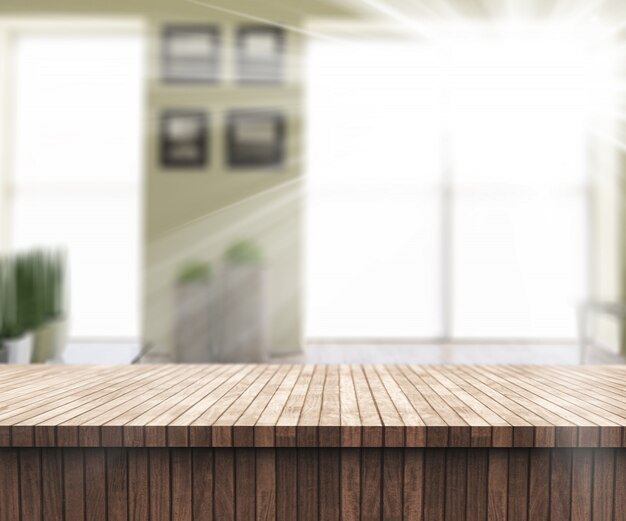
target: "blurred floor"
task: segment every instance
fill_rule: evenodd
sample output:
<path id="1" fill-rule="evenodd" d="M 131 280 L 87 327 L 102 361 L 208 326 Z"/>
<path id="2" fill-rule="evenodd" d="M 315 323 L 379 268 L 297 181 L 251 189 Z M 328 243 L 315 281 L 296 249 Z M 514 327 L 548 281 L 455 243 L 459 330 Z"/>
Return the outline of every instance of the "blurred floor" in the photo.
<path id="1" fill-rule="evenodd" d="M 304 354 L 271 358 L 272 363 L 325 363 L 329 364 L 356 363 L 406 363 L 439 364 L 579 364 L 579 346 L 575 343 L 547 344 L 399 344 L 309 343 Z M 132 342 L 102 342 L 77 342 L 69 345 L 64 354 L 61 363 L 84 364 L 129 364 L 139 355 L 140 345 Z M 618 356 L 597 352 L 588 359 L 588 363 L 623 363 Z M 162 355 L 149 355 L 142 361 L 149 363 L 167 363 L 172 361 L 167 357 Z"/>
<path id="2" fill-rule="evenodd" d="M 312 363 L 399 363 L 450 364 L 579 364 L 578 345 L 574 343 L 566 344 L 402 344 L 346 344 L 310 343 L 305 355 L 300 356 L 275 358 L 274 361 Z"/>

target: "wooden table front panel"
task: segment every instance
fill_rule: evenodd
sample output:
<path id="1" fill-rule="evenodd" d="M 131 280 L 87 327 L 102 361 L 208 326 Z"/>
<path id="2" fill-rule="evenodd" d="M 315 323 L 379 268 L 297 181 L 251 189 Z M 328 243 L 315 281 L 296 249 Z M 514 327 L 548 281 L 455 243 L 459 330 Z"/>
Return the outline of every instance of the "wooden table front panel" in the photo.
<path id="1" fill-rule="evenodd" d="M 0 448 L 0 521 L 36 520 L 207 521 L 506 521 L 618 521 L 626 519 L 626 449 L 587 448 L 538 449 L 458 448 L 218 448 Z"/>

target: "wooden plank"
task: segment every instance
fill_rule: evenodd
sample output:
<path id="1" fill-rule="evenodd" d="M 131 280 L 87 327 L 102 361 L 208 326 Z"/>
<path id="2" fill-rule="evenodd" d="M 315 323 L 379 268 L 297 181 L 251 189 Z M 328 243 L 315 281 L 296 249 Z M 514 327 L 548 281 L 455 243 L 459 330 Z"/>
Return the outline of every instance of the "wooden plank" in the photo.
<path id="1" fill-rule="evenodd" d="M 424 521 L 440 521 L 444 518 L 445 512 L 445 479 L 446 457 L 446 450 L 439 448 L 430 448 L 424 451 L 424 500 L 423 517 Z"/>
<path id="2" fill-rule="evenodd" d="M 276 453 L 274 449 L 268 448 L 257 448 L 255 452 L 256 456 L 256 466 L 255 470 L 256 474 L 256 521 L 276 521 Z"/>
<path id="3" fill-rule="evenodd" d="M 128 451 L 128 499 L 129 503 L 128 507 L 129 521 L 141 521 L 149 518 L 149 450 L 145 448 L 135 448 Z M 93 449 L 86 449 L 85 452 L 89 452 Z"/>
<path id="4" fill-rule="evenodd" d="M 88 420 L 79 420 L 81 431 L 87 425 L 101 425 L 102 446 L 124 446 L 123 438 L 125 427 L 132 426 L 138 417 L 145 416 L 140 423 L 143 429 L 145 446 L 158 447 L 167 446 L 165 435 L 165 429 L 161 426 L 154 428 L 150 428 L 150 420 L 161 411 L 163 407 L 169 407 L 170 400 L 179 401 L 181 394 L 186 392 L 197 383 L 202 382 L 203 372 L 203 366 L 185 366 L 184 371 L 174 381 L 163 381 L 147 386 L 143 392 L 136 391 L 132 396 L 126 396 L 122 403 L 116 403 L 116 407 L 108 409 L 107 413 L 102 413 Z M 98 411 L 93 410 L 88 414 L 92 415 Z"/>
<path id="5" fill-rule="evenodd" d="M 626 491 L 626 450 L 615 450 L 615 484 L 614 488 L 615 492 L 614 499 L 614 503 L 615 521 L 626 519 L 626 494 L 622 491 Z"/>
<path id="6" fill-rule="evenodd" d="M 335 365 L 329 365 L 326 369 L 326 377 L 322 400 L 322 407 L 319 420 L 319 432 L 318 439 L 320 447 L 337 447 L 341 446 L 340 399 L 339 372 L 339 366 Z"/>
<path id="7" fill-rule="evenodd" d="M 193 505 L 193 520 L 213 521 L 213 485 L 214 479 L 213 456 L 213 449 L 203 448 L 195 448 L 191 449 L 192 455 L 192 468 L 193 476 L 192 483 Z"/>
<path id="8" fill-rule="evenodd" d="M 318 450 L 314 448 L 300 448 L 297 452 L 297 489 L 298 521 L 318 521 L 318 503 L 319 505 L 318 492 L 319 473 L 318 464 Z"/>
<path id="9" fill-rule="evenodd" d="M 466 424 L 471 426 L 470 431 L 470 446 L 476 447 L 504 446 L 509 448 L 512 444 L 512 426 L 500 416 L 477 400 L 445 375 L 446 372 L 431 366 L 424 366 L 422 374 L 425 381 L 455 412 Z M 492 441 L 492 427 L 499 435 Z"/>
<path id="10" fill-rule="evenodd" d="M 314 365 L 304 365 L 300 373 L 287 402 L 276 423 L 275 436 L 277 446 L 286 447 L 295 447 L 297 443 L 297 434 L 296 429 L 304 402 L 313 373 L 314 369 Z"/>
<path id="11" fill-rule="evenodd" d="M 260 367 L 250 365 L 241 367 L 225 381 L 198 402 L 192 406 L 174 420 L 169 423 L 168 431 L 184 429 L 188 430 L 189 446 L 204 447 L 211 445 L 211 434 L 210 427 L 212 419 L 219 416 L 220 410 L 217 404 L 222 400 L 228 401 L 231 397 L 240 393 L 244 381 L 253 381 L 254 376 L 250 375 L 255 371 L 263 371 Z M 198 425 L 193 424 L 198 420 Z"/>
<path id="12" fill-rule="evenodd" d="M 340 401 L 341 444 L 342 447 L 360 447 L 362 443 L 362 428 L 355 388 L 350 367 L 344 365 L 339 367 Z"/>
<path id="13" fill-rule="evenodd" d="M 319 518 L 328 521 L 340 521 L 341 512 L 339 506 L 341 503 L 341 490 L 340 475 L 341 457 L 340 453 L 341 449 L 333 448 L 320 448 L 318 457 L 319 465 L 319 472 L 323 479 L 320 479 L 319 488 Z"/>
<path id="14" fill-rule="evenodd" d="M 360 471 L 361 449 L 353 448 L 345 448 L 340 451 L 341 457 L 341 472 L 340 476 L 341 482 L 341 521 L 359 521 L 361 513 L 360 509 L 361 495 Z"/>
<path id="15" fill-rule="evenodd" d="M 170 474 L 170 450 L 163 448 L 156 448 L 149 451 L 149 494 L 150 521 L 169 521 L 171 517 Z"/>
<path id="16" fill-rule="evenodd" d="M 401 447 L 405 446 L 405 425 L 403 420 L 387 389 L 382 382 L 374 367 L 366 364 L 363 368 L 369 386 L 372 392 L 380 418 L 384 427 L 384 446 L 389 447 Z M 421 420 L 402 392 L 393 381 L 393 391 L 400 395 L 402 402 L 398 405 L 404 412 L 408 422 L 414 424 L 420 424 Z M 409 446 L 415 446 L 419 441 L 414 435 L 409 441 Z M 422 444 L 425 444 L 425 432 L 423 432 Z"/>
<path id="17" fill-rule="evenodd" d="M 234 449 L 226 448 L 221 448 L 214 451 L 214 469 L 215 475 L 220 477 L 214 481 L 214 519 L 222 521 L 235 521 L 235 454 Z"/>
<path id="18" fill-rule="evenodd" d="M 106 450 L 107 486 L 107 509 L 108 517 L 114 519 L 122 521 L 126 521 L 128 517 L 128 476 L 127 451 L 120 448 L 112 448 Z M 69 494 L 73 493 L 70 490 Z"/>
<path id="19" fill-rule="evenodd" d="M 548 422 L 554 429 L 554 439 L 548 438 L 539 443 L 535 432 L 535 446 L 577 446 L 577 430 L 575 419 L 566 418 L 558 413 L 563 412 L 565 416 L 570 416 L 567 412 L 545 400 L 530 393 L 525 389 L 506 379 L 502 378 L 481 366 L 476 366 L 472 368 L 472 373 L 487 385 L 495 388 L 510 400 L 510 407 L 516 412 L 523 413 L 523 408 L 531 411 Z"/>
<path id="20" fill-rule="evenodd" d="M 256 475 L 254 449 L 250 448 L 239 448 L 234 451 L 235 465 L 235 509 L 237 521 L 255 521 L 256 495 L 255 477 Z M 220 448 L 216 450 L 220 453 Z"/>
<path id="21" fill-rule="evenodd" d="M 394 448 L 385 448 L 383 451 L 383 519 L 391 521 L 402 521 L 403 515 L 403 453 L 402 449 Z M 367 452 L 366 448 L 363 452 Z"/>
<path id="22" fill-rule="evenodd" d="M 261 376 L 266 373 L 269 368 L 263 365 L 254 365 L 252 369 L 239 379 L 222 394 L 214 399 L 209 407 L 204 409 L 199 416 L 190 423 L 190 443 L 194 446 L 204 446 L 208 440 L 213 446 L 232 446 L 232 426 L 223 423 L 220 429 L 221 435 L 219 440 L 215 438 L 216 431 L 213 424 L 224 415 L 240 396 L 247 392 L 249 397 L 251 393 L 250 389 Z M 210 438 L 206 438 L 206 432 L 210 432 Z M 205 428 L 211 427 L 210 431 Z M 176 424 L 182 424 L 177 421 Z M 174 425 L 173 421 L 170 425 Z"/>
<path id="23" fill-rule="evenodd" d="M 290 365 L 281 365 L 278 369 L 272 376 L 267 383 L 259 392 L 234 424 L 233 429 L 233 438 L 235 446 L 248 447 L 254 446 L 255 442 L 254 433 L 255 427 L 260 417 L 287 376 L 291 369 Z"/>
<path id="24" fill-rule="evenodd" d="M 614 500 L 615 494 L 624 494 L 625 490 L 619 491 L 614 490 L 615 466 L 615 450 L 606 448 L 594 450 L 593 488 L 593 521 L 613 521 L 613 516 Z"/>
<path id="25" fill-rule="evenodd" d="M 62 521 L 64 516 L 63 505 L 63 472 L 62 451 L 51 448 L 46 448 L 41 451 L 42 459 L 42 490 L 43 518 L 47 521 Z"/>
<path id="26" fill-rule="evenodd" d="M 63 459 L 63 474 L 65 513 L 64 521 L 83 521 L 85 517 L 85 508 L 84 485 L 85 481 L 84 468 L 84 459 L 82 449 L 76 448 L 67 448 L 61 450 Z"/>
<path id="27" fill-rule="evenodd" d="M 20 488 L 19 477 L 18 451 L 16 449 L 4 448 L 0 450 L 0 520 L 5 521 L 14 521 L 20 519 L 20 501 L 19 492 Z"/>
<path id="28" fill-rule="evenodd" d="M 483 521 L 487 520 L 488 510 L 488 486 L 489 464 L 489 449 L 483 448 L 475 448 L 468 451 L 468 456 L 467 463 L 468 467 L 467 480 L 467 494 L 466 517 L 467 521 Z"/>
<path id="29" fill-rule="evenodd" d="M 361 512 L 361 521 L 380 521 L 381 517 L 385 482 L 383 478 L 383 460 L 382 449 L 364 449 L 361 454 L 361 504 L 360 508 Z M 388 484 L 386 493 L 392 496 L 394 492 L 401 493 L 402 488 L 401 483 L 396 491 L 390 491 Z M 391 470 L 385 467 L 386 472 Z M 383 515 L 389 515 L 388 511 Z M 395 486 L 399 486 L 396 481 Z M 400 471 L 401 467 L 396 470 Z"/>
<path id="30" fill-rule="evenodd" d="M 323 392 L 326 375 L 326 369 L 324 365 L 317 365 L 314 369 L 301 410 L 297 425 L 296 436 L 296 442 L 298 447 L 317 447 L 319 442 L 318 435 L 319 422 L 322 406 Z"/>
<path id="31" fill-rule="evenodd" d="M 572 466 L 572 498 L 571 517 L 572 521 L 590 521 L 592 513 L 592 487 L 593 465 L 593 449 L 579 449 L 573 451 Z"/>
<path id="32" fill-rule="evenodd" d="M 508 521 L 529 521 L 528 516 L 529 467 L 529 459 L 530 455 L 528 449 L 515 448 L 509 450 L 508 487 L 508 505 L 507 509 L 508 515 Z"/>
<path id="33" fill-rule="evenodd" d="M 508 516 L 508 474 L 508 450 L 504 449 L 495 448 L 489 450 L 488 490 L 488 521 L 506 521 Z"/>
<path id="34" fill-rule="evenodd" d="M 295 449 L 289 448 L 282 448 L 276 451 L 276 521 L 293 521 L 297 519 L 297 453 Z"/>
<path id="35" fill-rule="evenodd" d="M 361 366 L 351 366 L 352 378 L 356 393 L 357 403 L 362 429 L 362 447 L 379 447 L 383 446 L 383 431 L 381 418 L 373 397 L 371 389 Z"/>
<path id="36" fill-rule="evenodd" d="M 447 450 L 445 473 L 446 471 L 445 488 L 445 520 L 452 521 L 459 519 L 463 519 L 466 515 L 468 462 L 467 457 L 468 449 L 451 449 Z"/>
<path id="37" fill-rule="evenodd" d="M 530 465 L 529 480 L 529 520 L 535 521 L 548 521 L 550 518 L 550 487 L 545 485 L 550 482 L 550 450 L 546 449 L 535 449 L 530 451 L 530 456 L 529 461 Z"/>
<path id="38" fill-rule="evenodd" d="M 404 464 L 403 511 L 404 521 L 421 521 L 422 517 L 424 501 L 424 449 L 408 448 L 404 450 Z"/>
<path id="39" fill-rule="evenodd" d="M 104 521 L 107 519 L 106 502 L 106 458 L 105 449 L 93 448 L 84 451 L 85 469 L 85 501 L 86 519 L 90 521 Z"/>
<path id="40" fill-rule="evenodd" d="M 191 451 L 185 448 L 170 448 L 171 462 L 171 519 L 178 521 L 192 521 L 192 509 L 193 489 Z"/>
<path id="41" fill-rule="evenodd" d="M 224 412 L 217 417 L 212 423 L 211 433 L 212 439 L 212 445 L 215 447 L 230 447 L 235 446 L 234 433 L 234 426 L 239 419 L 271 380 L 278 370 L 280 366 L 276 365 L 266 365 L 262 373 L 252 382 L 228 405 L 222 405 Z M 240 446 L 252 446 L 253 442 L 253 424 L 245 427 L 248 434 L 247 439 L 240 441 Z"/>
<path id="42" fill-rule="evenodd" d="M 21 513 L 23 521 L 41 521 L 42 517 L 41 472 L 41 458 L 40 449 L 20 449 L 19 453 L 20 473 L 20 489 Z M 2 490 L 10 490 L 10 488 L 2 485 Z M 6 499 L 2 499 L 2 504 L 5 504 Z"/>
<path id="43" fill-rule="evenodd" d="M 109 415 L 105 426 L 112 428 L 122 426 L 124 446 L 135 446 L 135 440 L 143 438 L 144 446 L 188 446 L 187 428 L 182 432 L 175 430 L 167 430 L 168 424 L 225 380 L 227 376 L 221 377 L 229 374 L 236 370 L 229 366 L 204 366 L 201 370 L 191 373 L 188 378 L 184 379 L 146 401 L 131 408 L 127 406 L 121 415 L 112 417 Z"/>
<path id="44" fill-rule="evenodd" d="M 302 370 L 302 366 L 292 366 L 289 372 L 276 391 L 274 395 L 261 414 L 254 427 L 254 443 L 256 447 L 275 447 L 275 429 L 278 419 L 287 403 L 296 382 Z"/>
<path id="45" fill-rule="evenodd" d="M 550 521 L 569 521 L 571 514 L 571 488 L 572 466 L 572 449 L 554 449 L 551 453 L 550 488 Z"/>

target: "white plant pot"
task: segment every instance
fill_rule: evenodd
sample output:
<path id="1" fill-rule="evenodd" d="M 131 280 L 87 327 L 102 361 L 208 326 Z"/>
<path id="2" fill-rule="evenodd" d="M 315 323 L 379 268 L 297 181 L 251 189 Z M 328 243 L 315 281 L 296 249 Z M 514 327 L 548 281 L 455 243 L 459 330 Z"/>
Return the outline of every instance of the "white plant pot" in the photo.
<path id="1" fill-rule="evenodd" d="M 33 346 L 33 336 L 31 333 L 27 333 L 18 338 L 4 341 L 4 345 L 7 352 L 7 363 L 12 364 L 29 364 L 31 359 Z"/>
<path id="2" fill-rule="evenodd" d="M 67 335 L 68 323 L 66 319 L 59 319 L 50 321 L 44 324 L 37 329 L 34 336 L 34 347 L 33 352 L 35 357 L 34 361 L 43 363 L 51 359 L 55 359 L 60 357 L 65 349 L 67 341 Z"/>

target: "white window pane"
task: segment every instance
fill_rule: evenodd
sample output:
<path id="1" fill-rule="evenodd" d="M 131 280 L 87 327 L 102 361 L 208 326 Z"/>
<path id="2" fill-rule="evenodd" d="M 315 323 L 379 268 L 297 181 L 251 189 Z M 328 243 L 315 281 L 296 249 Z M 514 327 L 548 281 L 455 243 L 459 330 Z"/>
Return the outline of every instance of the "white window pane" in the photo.
<path id="1" fill-rule="evenodd" d="M 432 337 L 441 333 L 440 292 L 440 193 L 437 189 L 441 179 L 440 95 L 432 57 L 426 48 L 410 44 L 354 42 L 340 45 L 313 42 L 309 57 L 308 128 L 307 311 L 306 337 Z"/>
<path id="2" fill-rule="evenodd" d="M 75 337 L 137 337 L 139 333 L 139 276 L 141 137 L 142 114 L 143 46 L 141 36 L 107 35 L 95 33 L 88 35 L 63 35 L 25 34 L 19 37 L 16 48 L 16 71 L 15 138 L 13 184 L 12 241 L 15 248 L 49 245 L 66 247 L 69 253 L 71 289 L 70 334 Z"/>
<path id="3" fill-rule="evenodd" d="M 440 264 L 438 255 L 440 242 L 439 209 L 436 193 L 410 193 L 392 196 L 369 192 L 356 199 L 348 195 L 311 197 L 309 201 L 313 221 L 309 221 L 308 239 L 307 336 L 318 337 L 432 337 L 440 334 Z"/>
<path id="4" fill-rule="evenodd" d="M 575 338 L 575 305 L 584 294 L 586 262 L 584 194 L 550 196 L 545 194 L 516 196 L 497 193 L 477 195 L 458 194 L 454 217 L 454 293 L 453 334 L 458 337 L 499 338 Z"/>

